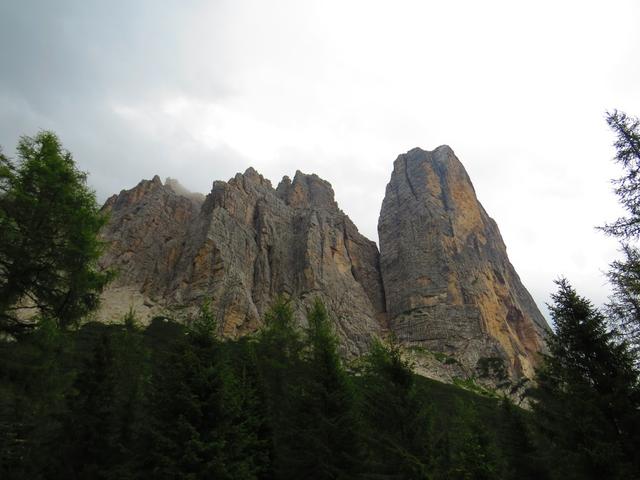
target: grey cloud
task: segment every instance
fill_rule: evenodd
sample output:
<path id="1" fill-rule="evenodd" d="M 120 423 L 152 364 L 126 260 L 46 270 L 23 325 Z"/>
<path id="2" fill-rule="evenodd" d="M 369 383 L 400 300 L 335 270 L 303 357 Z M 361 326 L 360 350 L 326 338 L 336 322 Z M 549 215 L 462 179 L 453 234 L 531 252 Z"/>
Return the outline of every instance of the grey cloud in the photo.
<path id="1" fill-rule="evenodd" d="M 86 172 L 100 199 L 156 174 L 174 177 L 191 190 L 207 192 L 213 179 L 226 179 L 252 165 L 275 183 L 299 169 L 318 174 L 332 183 L 340 205 L 366 235 L 376 239 L 377 215 L 395 156 L 415 146 L 431 149 L 446 142 L 457 152 L 474 182 L 480 200 L 500 226 L 516 268 L 540 305 L 553 288 L 552 279 L 562 273 L 600 304 L 607 297 L 601 275 L 611 248 L 592 225 L 618 216 L 607 180 L 616 174 L 602 167 L 610 157 L 610 135 L 600 115 L 614 106 L 640 116 L 638 66 L 631 61 L 640 50 L 637 27 L 640 8 L 627 2 L 598 3 L 540 1 L 523 16 L 519 8 L 505 10 L 502 2 L 465 2 L 452 6 L 444 2 L 388 3 L 328 0 L 321 2 L 239 0 L 197 1 L 8 0 L 0 2 L 0 143 L 10 155 L 20 135 L 53 129 Z M 185 99 L 189 105 L 184 116 L 164 113 L 164 102 Z M 587 260 L 578 266 L 571 262 L 571 252 L 579 249 Z M 581 23 L 573 22 L 576 9 L 581 11 Z"/>
<path id="2" fill-rule="evenodd" d="M 232 151 L 213 151 L 201 148 L 185 152 L 180 150 L 181 138 L 163 138 L 161 144 L 125 123 L 113 111 L 113 103 L 138 105 L 155 101 L 154 92 L 185 92 L 205 100 L 223 98 L 231 91 L 215 68 L 200 69 L 194 58 L 209 56 L 213 64 L 220 44 L 203 45 L 201 51 L 192 51 L 184 39 L 186 21 L 203 2 L 156 1 L 106 2 L 73 0 L 50 2 L 23 0 L 0 3 L 0 63 L 0 143 L 6 152 L 12 151 L 20 135 L 32 134 L 41 129 L 52 129 L 59 134 L 67 148 L 72 151 L 81 167 L 88 171 L 101 198 L 124 187 L 122 178 L 141 178 L 165 169 L 171 159 L 185 157 L 185 164 L 211 163 L 211 174 L 220 173 L 228 174 L 225 167 L 234 156 Z M 183 167 L 172 175 L 191 174 Z"/>

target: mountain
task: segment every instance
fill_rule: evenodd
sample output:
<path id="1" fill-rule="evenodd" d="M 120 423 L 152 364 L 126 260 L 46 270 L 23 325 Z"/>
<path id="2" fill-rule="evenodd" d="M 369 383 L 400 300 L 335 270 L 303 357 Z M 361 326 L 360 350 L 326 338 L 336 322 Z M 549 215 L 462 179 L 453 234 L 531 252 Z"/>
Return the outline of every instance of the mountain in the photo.
<path id="1" fill-rule="evenodd" d="M 104 307 L 98 316 L 104 320 L 115 320 L 132 305 L 143 318 L 193 309 L 210 300 L 222 333 L 233 338 L 258 329 L 264 314 L 276 297 L 281 294 L 292 298 L 300 320 L 316 297 L 320 297 L 331 311 L 345 352 L 354 355 L 364 352 L 372 337 L 381 334 L 386 325 L 384 298 L 379 268 L 379 254 L 375 243 L 362 236 L 352 222 L 337 206 L 331 185 L 318 177 L 297 172 L 293 180 L 285 177 L 276 188 L 250 167 L 244 174 L 239 174 L 227 182 L 215 181 L 209 195 L 204 200 L 187 193 L 173 181 L 163 183 L 156 177 L 108 199 L 104 207 L 112 219 L 102 233 L 110 247 L 102 260 L 103 266 L 115 267 L 120 273 L 103 298 Z"/>
<path id="2" fill-rule="evenodd" d="M 427 375 L 447 380 L 503 365 L 503 374 L 513 379 L 531 375 L 548 326 L 510 264 L 497 226 L 479 204 L 468 176 L 450 147 L 442 146 L 432 152 L 415 149 L 397 158 L 384 200 L 379 225 L 380 247 L 360 234 L 351 220 L 338 208 L 331 185 L 317 176 L 297 172 L 292 180 L 285 176 L 276 188 L 252 168 L 226 182 L 215 181 L 208 196 L 190 193 L 172 178 L 163 183 L 157 176 L 108 199 L 103 208 L 111 217 L 101 236 L 109 246 L 100 263 L 118 271 L 118 276 L 104 293 L 102 307 L 96 316 L 103 321 L 117 321 L 132 307 L 145 321 L 158 315 L 183 316 L 209 301 L 222 334 L 233 339 L 259 329 L 265 312 L 278 294 L 290 297 L 300 323 L 304 325 L 304 313 L 316 297 L 320 297 L 330 310 L 344 355 L 354 356 L 365 352 L 373 338 L 393 334 L 416 354 L 417 364 Z"/>
<path id="3" fill-rule="evenodd" d="M 487 214 L 477 199 L 473 186 L 462 164 L 448 146 L 442 146 L 431 152 L 416 148 L 397 158 L 384 199 L 378 225 L 381 253 L 381 268 L 390 328 L 405 345 L 415 345 L 451 355 L 464 365 L 477 365 L 488 360 L 501 358 L 508 359 L 508 370 L 532 377 L 537 353 L 544 348 L 544 337 L 549 327 L 509 261 L 497 224 Z"/>

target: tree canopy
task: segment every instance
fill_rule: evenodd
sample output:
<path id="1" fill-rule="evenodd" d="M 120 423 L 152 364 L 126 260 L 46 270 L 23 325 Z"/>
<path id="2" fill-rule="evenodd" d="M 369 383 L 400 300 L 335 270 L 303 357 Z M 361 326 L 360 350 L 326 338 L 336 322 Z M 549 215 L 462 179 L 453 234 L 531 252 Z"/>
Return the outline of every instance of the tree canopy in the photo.
<path id="1" fill-rule="evenodd" d="M 37 314 L 51 318 L 61 327 L 72 325 L 97 306 L 100 291 L 112 276 L 110 272 L 101 270 L 96 266 L 103 247 L 98 237 L 99 230 L 106 223 L 106 217 L 100 212 L 94 193 L 86 186 L 86 174 L 78 170 L 70 153 L 63 148 L 55 133 L 44 131 L 32 137 L 21 137 L 17 148 L 18 156 L 17 162 L 0 153 L 0 329 L 12 335 L 34 324 L 24 320 Z"/>
<path id="2" fill-rule="evenodd" d="M 604 232 L 619 239 L 621 246 L 622 258 L 613 262 L 608 275 L 613 288 L 613 293 L 608 306 L 609 317 L 620 328 L 636 351 L 636 358 L 640 347 L 640 251 L 636 245 L 640 234 L 640 120 L 629 116 L 625 113 L 614 110 L 606 115 L 607 122 L 616 136 L 614 147 L 616 151 L 614 159 L 623 169 L 623 176 L 612 181 L 620 203 L 627 212 L 627 216 L 622 217 L 611 223 L 601 227 Z"/>
<path id="3" fill-rule="evenodd" d="M 565 279 L 557 281 L 558 290 L 552 297 L 551 314 L 557 329 L 548 339 L 549 354 L 544 356 L 544 361 L 537 373 L 534 408 L 539 427 L 551 446 L 548 452 L 559 478 L 611 478 L 638 478 L 640 467 L 635 450 L 640 441 L 640 387 L 632 356 L 626 343 L 618 339 L 615 330 L 608 328 L 606 317 L 586 299 L 578 295 Z"/>

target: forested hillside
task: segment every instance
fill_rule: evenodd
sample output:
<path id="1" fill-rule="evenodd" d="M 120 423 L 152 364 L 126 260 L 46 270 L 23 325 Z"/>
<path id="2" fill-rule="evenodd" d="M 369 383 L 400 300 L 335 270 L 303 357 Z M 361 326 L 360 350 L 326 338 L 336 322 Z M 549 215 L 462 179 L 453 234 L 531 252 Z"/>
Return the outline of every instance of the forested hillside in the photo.
<path id="1" fill-rule="evenodd" d="M 415 376 L 396 346 L 379 343 L 367 356 L 347 365 L 340 361 L 323 306 L 319 302 L 309 314 L 310 328 L 304 332 L 294 329 L 288 303 L 280 302 L 269 312 L 267 327 L 257 335 L 237 341 L 222 341 L 214 335 L 215 325 L 206 309 L 186 326 L 161 317 L 142 330 L 130 315 L 122 325 L 86 324 L 79 331 L 63 333 L 48 324 L 17 342 L 1 344 L 1 444 L 2 478 L 287 478 L 543 478 L 542 464 L 534 443 L 530 415 L 509 403 Z"/>

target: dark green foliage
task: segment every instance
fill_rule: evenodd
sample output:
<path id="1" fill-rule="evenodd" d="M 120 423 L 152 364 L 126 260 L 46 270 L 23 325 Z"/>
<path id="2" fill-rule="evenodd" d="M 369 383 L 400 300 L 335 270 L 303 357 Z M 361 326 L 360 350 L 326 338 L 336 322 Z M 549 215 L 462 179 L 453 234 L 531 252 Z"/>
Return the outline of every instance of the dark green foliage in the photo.
<path id="1" fill-rule="evenodd" d="M 529 417 L 513 406 L 509 412 L 494 399 L 413 375 L 398 345 L 374 344 L 370 354 L 351 373 L 345 368 L 324 307 L 318 302 L 309 313 L 309 329 L 296 329 L 290 304 L 281 300 L 267 313 L 267 325 L 258 335 L 237 341 L 223 341 L 215 336 L 216 324 L 207 308 L 185 326 L 157 317 L 144 332 L 139 330 L 131 313 L 120 325 L 87 324 L 77 331 L 60 331 L 53 322 L 42 322 L 34 332 L 20 336 L 19 342 L 0 343 L 0 473 L 3 479 L 158 478 L 288 479 L 293 478 L 368 479 L 533 478 L 530 458 L 540 458 L 528 439 Z"/>
<path id="2" fill-rule="evenodd" d="M 297 435 L 297 413 L 303 409 L 299 394 L 300 384 L 303 380 L 305 371 L 302 359 L 302 353 L 304 346 L 300 332 L 294 327 L 293 312 L 289 303 L 283 298 L 279 298 L 265 315 L 265 326 L 259 334 L 255 348 L 261 388 L 265 400 L 268 417 L 267 427 L 271 435 L 270 454 L 272 461 L 272 477 L 277 478 L 287 478 L 293 467 L 299 447 Z"/>
<path id="3" fill-rule="evenodd" d="M 606 114 L 607 122 L 616 135 L 614 146 L 616 150 L 615 161 L 623 168 L 624 174 L 614 181 L 615 191 L 621 204 L 627 212 L 626 216 L 602 227 L 607 234 L 617 237 L 620 241 L 623 258 L 612 263 L 609 276 L 613 289 L 613 293 L 608 306 L 609 319 L 617 325 L 630 341 L 635 351 L 637 361 L 640 350 L 640 252 L 637 247 L 637 242 L 640 235 L 640 121 L 616 110 Z"/>
<path id="4" fill-rule="evenodd" d="M 627 211 L 628 215 L 617 220 L 613 223 L 602 228 L 608 233 L 615 236 L 625 238 L 638 238 L 640 233 L 640 121 L 636 118 L 630 117 L 624 113 L 615 110 L 612 112 L 608 112 L 606 116 L 607 123 L 617 136 L 614 145 L 616 151 L 615 160 L 625 171 L 624 175 L 618 179 L 614 180 L 615 190 L 620 202 Z"/>
<path id="5" fill-rule="evenodd" d="M 184 336 L 171 344 L 170 349 L 155 366 L 147 408 L 146 424 L 144 428 L 139 463 L 143 476 L 160 479 L 179 478 L 253 479 L 258 477 L 264 467 L 266 450 L 257 434 L 264 419 L 258 416 L 255 382 L 249 375 L 239 375 L 233 370 L 222 345 L 215 336 L 216 326 L 209 309 L 205 306 L 199 315 L 185 332 Z"/>
<path id="6" fill-rule="evenodd" d="M 360 444 L 357 435 L 359 428 L 356 417 L 354 391 L 337 352 L 337 339 L 331 330 L 327 311 L 320 301 L 316 300 L 308 315 L 309 327 L 307 331 L 308 350 L 306 352 L 304 365 L 305 370 L 299 386 L 300 403 L 297 418 L 297 433 L 298 447 L 290 478 L 327 479 L 346 479 L 355 477 L 360 467 Z"/>
<path id="7" fill-rule="evenodd" d="M 273 475 L 277 478 L 316 478 L 320 479 L 353 478 L 358 467 L 360 447 L 353 389 L 337 352 L 337 340 L 331 331 L 326 310 L 321 303 L 316 302 L 308 316 L 309 326 L 304 339 L 293 325 L 293 313 L 289 304 L 285 299 L 279 299 L 266 315 L 266 328 L 260 333 L 256 347 L 264 394 L 266 398 L 270 420 L 269 425 L 272 436 Z"/>
<path id="8" fill-rule="evenodd" d="M 636 450 L 640 442 L 640 392 L 637 373 L 633 367 L 633 359 L 625 342 L 619 342 L 614 332 L 608 329 L 605 318 L 589 301 L 577 295 L 566 280 L 559 280 L 558 292 L 552 296 L 551 313 L 556 325 L 556 331 L 548 340 L 549 353 L 537 373 L 538 387 L 535 392 L 534 408 L 536 419 L 545 441 L 549 443 L 548 453 L 551 463 L 556 466 L 554 478 L 637 478 L 640 474 L 640 466 Z"/>
<path id="9" fill-rule="evenodd" d="M 384 344 L 376 341 L 363 362 L 361 387 L 368 451 L 368 469 L 379 477 L 388 478 L 430 478 L 428 474 L 431 470 L 433 461 L 432 430 L 429 405 L 420 399 L 415 383 L 415 377 L 408 362 L 403 359 L 399 346 L 394 343 Z"/>
<path id="10" fill-rule="evenodd" d="M 548 478 L 547 466 L 541 460 L 541 453 L 537 445 L 530 419 L 530 414 L 514 406 L 510 400 L 503 398 L 501 402 L 502 423 L 498 433 L 498 442 L 503 451 L 505 473 L 504 478 L 514 480 L 544 480 Z"/>
<path id="11" fill-rule="evenodd" d="M 614 261 L 608 274 L 613 290 L 613 294 L 607 307 L 607 311 L 609 318 L 622 332 L 629 341 L 637 360 L 640 352 L 640 250 L 624 242 L 622 246 L 623 259 Z"/>
<path id="12" fill-rule="evenodd" d="M 486 480 L 503 478 L 503 465 L 492 435 L 481 421 L 473 403 L 458 401 L 453 418 L 438 443 L 438 448 L 435 472 L 435 478 L 458 480 L 474 479 L 481 480 Z"/>
<path id="13" fill-rule="evenodd" d="M 42 132 L 34 137 L 23 137 L 18 144 L 19 162 L 14 162 L 0 154 L 0 331 L 18 333 L 29 325 L 19 319 L 19 311 L 33 311 L 53 320 L 62 326 L 73 325 L 88 312 L 96 307 L 100 290 L 110 278 L 109 272 L 100 272 L 95 264 L 103 248 L 96 235 L 107 219 L 99 212 L 94 194 L 86 187 L 86 175 L 77 170 L 70 153 L 64 150 L 58 138 L 52 132 Z"/>
<path id="14" fill-rule="evenodd" d="M 60 332 L 51 321 L 41 321 L 36 330 L 21 338 L 20 343 L 12 342 L 0 342 L 0 478 L 31 479 L 41 478 L 41 473 L 49 462 L 58 460 L 47 456 L 59 441 L 61 428 L 60 415 L 66 407 L 65 396 L 70 391 L 73 380 L 71 365 L 72 341 L 67 334 Z"/>
<path id="15" fill-rule="evenodd" d="M 120 411 L 116 396 L 117 380 L 112 338 L 104 331 L 100 336 L 91 356 L 82 365 L 67 399 L 68 403 L 62 428 L 61 451 L 58 477 L 79 478 L 87 479 L 94 478 L 108 478 L 107 472 L 112 464 L 119 464 L 122 460 L 119 445 L 122 434 L 118 427 L 127 427 L 117 417 Z"/>

